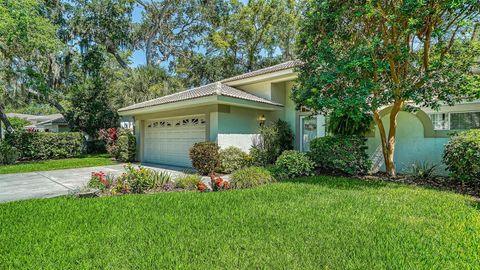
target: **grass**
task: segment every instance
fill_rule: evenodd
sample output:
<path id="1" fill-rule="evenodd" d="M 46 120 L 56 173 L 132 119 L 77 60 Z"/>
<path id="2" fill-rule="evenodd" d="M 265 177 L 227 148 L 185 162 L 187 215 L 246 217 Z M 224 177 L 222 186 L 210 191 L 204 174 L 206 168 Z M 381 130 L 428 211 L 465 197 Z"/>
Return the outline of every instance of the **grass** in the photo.
<path id="1" fill-rule="evenodd" d="M 12 165 L 8 165 L 0 166 L 0 174 L 22 173 L 27 172 L 44 171 L 77 168 L 99 166 L 111 165 L 116 163 L 107 155 L 103 154 L 101 155 L 86 155 L 78 158 L 74 158 L 53 160 L 38 161 L 22 163 Z"/>
<path id="2" fill-rule="evenodd" d="M 96 268 L 107 269 L 165 269 L 178 268 L 201 269 L 431 269 L 474 269 L 480 267 L 480 206 L 472 198 L 456 194 L 389 183 L 373 183 L 342 178 L 324 177 L 313 177 L 306 179 L 272 184 L 251 189 L 214 193 L 180 192 L 87 199 L 61 198 L 14 202 L 0 205 L 0 264 L 5 268 L 37 269 L 41 268 L 72 269 Z"/>

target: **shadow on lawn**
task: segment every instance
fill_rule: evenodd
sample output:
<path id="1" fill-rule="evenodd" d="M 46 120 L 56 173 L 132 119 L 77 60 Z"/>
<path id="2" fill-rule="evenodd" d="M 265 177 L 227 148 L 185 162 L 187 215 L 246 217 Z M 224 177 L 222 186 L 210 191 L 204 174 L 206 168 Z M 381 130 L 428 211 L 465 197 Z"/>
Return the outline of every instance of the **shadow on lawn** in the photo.
<path id="1" fill-rule="evenodd" d="M 316 176 L 314 177 L 310 177 L 282 180 L 282 182 L 296 183 L 309 184 L 323 186 L 329 188 L 341 189 L 346 190 L 373 189 L 385 187 L 388 183 L 381 181 L 373 181 L 342 177 L 322 176 Z M 394 187 L 397 185 L 388 185 Z"/>

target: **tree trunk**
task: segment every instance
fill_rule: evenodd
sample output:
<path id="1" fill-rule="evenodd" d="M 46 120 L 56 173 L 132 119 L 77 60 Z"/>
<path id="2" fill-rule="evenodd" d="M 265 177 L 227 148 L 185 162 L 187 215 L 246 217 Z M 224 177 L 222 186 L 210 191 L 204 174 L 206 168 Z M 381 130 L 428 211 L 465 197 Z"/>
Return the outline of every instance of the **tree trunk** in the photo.
<path id="1" fill-rule="evenodd" d="M 32 89 L 28 88 L 27 87 L 26 91 L 31 94 L 37 97 L 37 98 L 45 100 L 45 101 L 58 110 L 60 114 L 65 115 L 65 110 L 63 106 L 58 102 L 57 101 L 45 96 L 38 92 Z"/>
<path id="2" fill-rule="evenodd" d="M 396 169 L 394 161 L 395 147 L 396 138 L 397 120 L 397 116 L 403 105 L 403 102 L 400 100 L 395 102 L 390 113 L 390 122 L 389 127 L 388 138 L 385 130 L 385 126 L 384 126 L 378 111 L 374 111 L 374 120 L 377 125 L 379 129 L 381 141 L 382 151 L 384 159 L 386 171 L 388 175 L 392 177 L 396 177 Z"/>
<path id="3" fill-rule="evenodd" d="M 3 104 L 0 104 L 0 118 L 1 122 L 3 122 L 5 126 L 7 133 L 14 133 L 14 130 L 5 112 Z"/>

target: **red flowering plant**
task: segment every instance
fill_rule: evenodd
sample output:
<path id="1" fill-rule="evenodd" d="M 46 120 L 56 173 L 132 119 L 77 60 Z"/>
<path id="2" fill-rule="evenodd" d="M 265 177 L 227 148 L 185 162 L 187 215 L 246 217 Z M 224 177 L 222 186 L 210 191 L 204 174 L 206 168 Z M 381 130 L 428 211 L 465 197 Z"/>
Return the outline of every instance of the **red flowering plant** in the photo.
<path id="1" fill-rule="evenodd" d="M 97 188 L 102 191 L 109 189 L 114 181 L 114 177 L 105 173 L 100 171 L 101 172 L 92 172 L 91 177 L 88 183 L 88 187 L 95 188 Z"/>
<path id="2" fill-rule="evenodd" d="M 109 128 L 107 129 L 102 129 L 98 132 L 98 136 L 101 141 L 102 139 L 105 143 L 107 152 L 111 155 L 114 156 L 117 151 L 116 142 L 118 138 L 118 129 L 116 128 Z"/>
<path id="3" fill-rule="evenodd" d="M 211 181 L 211 185 L 212 191 L 218 191 L 225 190 L 230 188 L 229 182 L 227 181 L 226 181 L 219 176 L 212 172 L 210 175 Z"/>

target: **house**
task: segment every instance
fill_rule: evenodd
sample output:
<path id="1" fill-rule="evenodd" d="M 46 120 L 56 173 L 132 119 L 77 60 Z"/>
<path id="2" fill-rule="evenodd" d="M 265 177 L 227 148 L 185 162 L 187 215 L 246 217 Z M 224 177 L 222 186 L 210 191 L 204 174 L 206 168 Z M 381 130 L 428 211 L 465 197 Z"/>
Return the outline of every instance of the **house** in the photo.
<path id="1" fill-rule="evenodd" d="M 133 117 L 138 145 L 138 157 L 141 162 L 186 166 L 191 166 L 188 154 L 190 148 L 195 142 L 206 141 L 216 141 L 220 147 L 236 146 L 246 151 L 249 150 L 261 124 L 279 119 L 285 120 L 293 129 L 295 136 L 295 148 L 302 151 L 308 151 L 310 142 L 313 138 L 326 136 L 325 117 L 321 115 L 310 117 L 311 113 L 305 109 L 297 110 L 293 101 L 289 98 L 297 75 L 294 68 L 302 64 L 298 60 L 284 63 L 233 77 L 221 81 L 129 106 L 119 110 L 120 115 Z M 440 162 L 444 144 L 448 141 L 449 131 L 480 127 L 480 102 L 462 104 L 452 107 L 443 107 L 438 113 L 427 109 L 420 110 L 415 114 L 404 112 L 399 113 L 399 122 L 404 128 L 399 129 L 398 144 L 396 158 L 398 169 L 406 168 L 416 159 Z M 382 169 L 382 163 L 379 137 L 378 131 L 368 134 L 369 151 L 378 169 Z M 383 119 L 387 124 L 389 107 L 382 111 Z"/>
<path id="2" fill-rule="evenodd" d="M 13 118 L 13 117 L 22 119 L 26 120 L 31 123 L 23 128 L 27 129 L 29 128 L 36 129 L 41 131 L 60 132 L 65 132 L 70 131 L 68 124 L 64 118 L 61 114 L 39 115 L 34 115 L 18 113 L 7 113 L 7 118 Z"/>
<path id="3" fill-rule="evenodd" d="M 68 123 L 61 114 L 54 114 L 56 115 L 51 115 L 48 120 L 43 121 L 31 126 L 27 126 L 37 129 L 41 131 L 50 132 L 69 132 L 70 130 Z"/>

